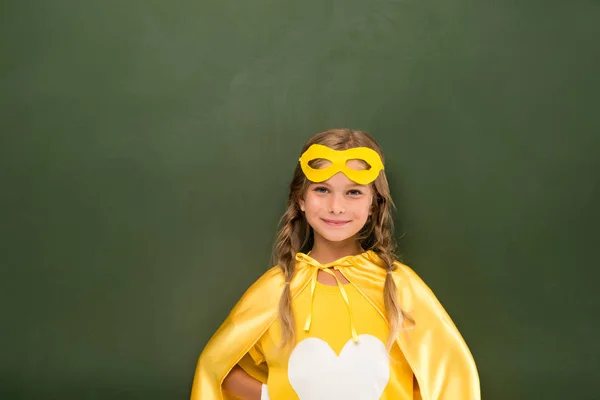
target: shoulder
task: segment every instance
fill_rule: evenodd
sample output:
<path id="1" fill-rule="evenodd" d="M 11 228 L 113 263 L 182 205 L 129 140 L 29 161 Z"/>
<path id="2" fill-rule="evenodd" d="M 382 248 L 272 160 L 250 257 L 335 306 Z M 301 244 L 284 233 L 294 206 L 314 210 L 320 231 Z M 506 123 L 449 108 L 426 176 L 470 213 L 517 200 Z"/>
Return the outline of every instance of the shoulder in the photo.
<path id="1" fill-rule="evenodd" d="M 392 275 L 396 284 L 399 288 L 404 287 L 409 287 L 413 285 L 425 285 L 421 279 L 413 269 L 396 258 L 393 263 L 395 267 L 392 272 Z M 365 259 L 368 261 L 364 264 L 370 267 L 375 266 L 377 268 L 370 268 L 371 271 L 375 273 L 378 278 L 384 280 L 386 276 L 386 267 L 384 262 L 380 255 L 376 252 L 371 250 L 366 253 Z"/>
<path id="2" fill-rule="evenodd" d="M 255 281 L 251 287 L 255 286 L 260 287 L 269 286 L 275 284 L 282 284 L 285 282 L 284 279 L 283 274 L 280 267 L 276 265 L 269 269 L 264 273 Z"/>
<path id="3" fill-rule="evenodd" d="M 403 308 L 407 309 L 414 318 L 425 318 L 423 319 L 433 318 L 445 321 L 449 324 L 453 323 L 439 300 L 432 290 L 418 275 L 412 268 L 400 262 L 394 262 L 397 267 L 394 276 L 395 281 Z"/>
<path id="4" fill-rule="evenodd" d="M 409 265 L 405 264 L 398 260 L 394 260 L 394 264 L 396 268 L 394 269 L 393 274 L 395 278 L 399 278 L 403 280 L 409 281 L 417 280 L 421 281 L 421 279 L 413 269 Z"/>
<path id="5" fill-rule="evenodd" d="M 259 277 L 248 287 L 247 291 L 251 291 L 258 290 L 266 288 L 273 286 L 283 285 L 285 282 L 280 266 L 274 266 L 270 268 Z"/>
<path id="6" fill-rule="evenodd" d="M 394 264 L 396 267 L 393 273 L 394 279 L 401 296 L 407 301 L 410 299 L 421 298 L 426 298 L 432 300 L 437 301 L 434 294 L 427 284 L 423 280 L 411 267 L 399 261 L 395 261 Z"/>
<path id="7" fill-rule="evenodd" d="M 254 282 L 251 285 L 242 296 L 232 311 L 236 315 L 257 307 L 260 305 L 277 304 L 285 282 L 281 270 L 278 266 L 274 266 L 267 271 Z"/>

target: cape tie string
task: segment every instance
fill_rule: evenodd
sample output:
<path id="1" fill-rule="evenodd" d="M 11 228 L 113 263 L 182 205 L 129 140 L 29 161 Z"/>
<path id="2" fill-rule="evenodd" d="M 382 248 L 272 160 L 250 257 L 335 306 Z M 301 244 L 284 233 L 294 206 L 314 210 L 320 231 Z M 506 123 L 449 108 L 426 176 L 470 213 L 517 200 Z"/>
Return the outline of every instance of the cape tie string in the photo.
<path id="1" fill-rule="evenodd" d="M 314 297 L 319 269 L 334 277 L 342 297 L 346 305 L 349 315 L 352 336 L 354 343 L 358 342 L 358 338 L 353 319 L 349 299 L 343 285 L 335 273 L 328 268 L 340 271 L 339 266 L 328 264 L 322 265 L 310 257 L 302 253 L 298 253 L 296 256 L 296 261 L 304 262 L 313 267 L 315 267 L 313 276 L 311 279 L 311 293 L 310 308 L 304 327 L 304 331 L 308 332 L 311 326 Z"/>

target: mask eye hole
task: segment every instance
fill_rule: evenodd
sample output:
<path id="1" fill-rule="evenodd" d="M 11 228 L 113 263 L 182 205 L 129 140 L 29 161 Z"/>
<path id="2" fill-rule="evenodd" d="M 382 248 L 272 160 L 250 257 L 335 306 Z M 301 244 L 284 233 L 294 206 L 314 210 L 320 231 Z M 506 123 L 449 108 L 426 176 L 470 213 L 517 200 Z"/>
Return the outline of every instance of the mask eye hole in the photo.
<path id="1" fill-rule="evenodd" d="M 321 158 L 317 158 L 312 160 L 310 160 L 307 165 L 311 168 L 316 169 L 322 169 L 326 168 L 332 164 L 329 160 Z"/>
<path id="2" fill-rule="evenodd" d="M 369 170 L 371 169 L 371 165 L 366 162 L 366 161 L 358 159 L 350 159 L 346 161 L 346 166 L 351 169 L 356 170 Z"/>

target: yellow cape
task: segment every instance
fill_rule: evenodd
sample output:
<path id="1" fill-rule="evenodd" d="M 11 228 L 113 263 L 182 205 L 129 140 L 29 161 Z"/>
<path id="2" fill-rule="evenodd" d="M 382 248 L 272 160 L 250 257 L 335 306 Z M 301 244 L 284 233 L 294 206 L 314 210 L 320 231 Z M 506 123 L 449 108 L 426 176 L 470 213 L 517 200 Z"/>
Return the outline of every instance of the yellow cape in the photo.
<path id="1" fill-rule="evenodd" d="M 421 399 L 426 400 L 480 400 L 479 379 L 474 360 L 462 337 L 447 313 L 429 288 L 410 267 L 396 261 L 396 268 L 392 274 L 397 287 L 401 308 L 409 313 L 415 322 L 414 328 L 400 332 L 396 340 L 412 369 L 419 386 Z M 231 400 L 230 396 L 221 389 L 222 382 L 232 368 L 238 363 L 252 376 L 265 384 L 269 372 L 264 364 L 256 366 L 247 354 L 277 318 L 278 304 L 285 282 L 280 268 L 276 266 L 268 271 L 249 288 L 232 310 L 230 314 L 205 347 L 199 358 L 192 387 L 191 400 Z M 374 251 L 368 251 L 360 255 L 345 258 L 346 264 L 340 271 L 376 309 L 385 319 L 385 307 L 382 293 L 386 274 L 381 258 Z M 292 300 L 304 289 L 315 275 L 315 266 L 305 261 L 296 261 L 296 272 L 291 284 Z"/>

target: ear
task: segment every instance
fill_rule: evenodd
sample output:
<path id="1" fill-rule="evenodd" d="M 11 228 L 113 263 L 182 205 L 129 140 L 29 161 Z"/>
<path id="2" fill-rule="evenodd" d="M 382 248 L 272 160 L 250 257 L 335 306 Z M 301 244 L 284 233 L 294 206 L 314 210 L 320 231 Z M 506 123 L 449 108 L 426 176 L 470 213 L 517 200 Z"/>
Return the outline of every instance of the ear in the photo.
<path id="1" fill-rule="evenodd" d="M 298 202 L 300 208 L 303 213 L 305 210 L 305 203 L 304 199 L 299 199 Z"/>

